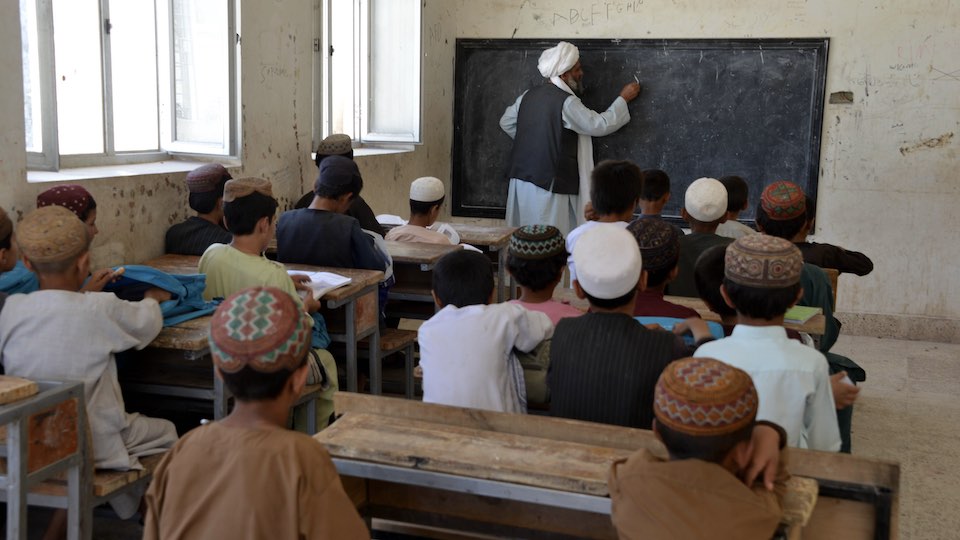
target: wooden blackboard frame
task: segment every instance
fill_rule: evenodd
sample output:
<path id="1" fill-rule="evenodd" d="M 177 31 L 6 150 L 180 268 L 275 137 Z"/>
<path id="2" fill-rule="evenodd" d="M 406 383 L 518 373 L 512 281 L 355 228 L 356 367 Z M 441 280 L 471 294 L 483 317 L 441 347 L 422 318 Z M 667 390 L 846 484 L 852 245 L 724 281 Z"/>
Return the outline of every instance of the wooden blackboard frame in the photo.
<path id="1" fill-rule="evenodd" d="M 826 77 L 829 43 L 829 38 L 691 39 L 573 39 L 568 39 L 586 53 L 606 50 L 617 51 L 622 49 L 711 50 L 750 50 L 771 51 L 795 49 L 815 54 L 814 72 L 809 74 L 813 83 L 809 103 L 810 134 L 805 142 L 807 161 L 804 178 L 789 178 L 802 186 L 807 194 L 816 200 L 820 167 L 820 157 L 826 90 Z M 463 129 L 465 116 L 470 108 L 465 105 L 464 95 L 466 87 L 479 83 L 471 80 L 466 65 L 472 51 L 506 51 L 518 49 L 538 51 L 554 46 L 560 39 L 460 39 L 456 40 L 454 114 L 454 132 L 452 154 L 452 215 L 457 216 L 495 218 L 503 219 L 505 212 L 505 198 L 500 206 L 472 204 L 464 198 L 463 184 L 472 181 L 471 163 L 465 161 L 466 147 L 472 143 L 472 134 Z M 753 209 L 759 193 L 758 187 L 778 178 L 751 179 L 751 207 L 741 220 L 749 224 L 753 223 Z M 678 186 L 677 178 L 673 178 L 674 189 L 680 193 L 674 193 L 671 202 L 674 211 L 665 212 L 664 217 L 680 223 L 677 201 L 682 201 L 682 192 L 678 187 L 685 187 L 693 178 L 683 179 L 682 186 Z M 505 171 L 509 157 L 508 153 L 500 158 L 502 181 L 506 184 Z M 499 113 L 494 117 L 490 117 L 488 121 L 497 124 Z M 641 167 L 656 167 L 656 164 L 639 163 Z M 614 81 L 610 84 L 625 84 L 625 81 Z M 534 67 L 537 59 L 535 55 L 531 60 Z M 589 77 L 590 66 L 585 66 Z M 504 108 L 510 103 L 503 103 Z"/>

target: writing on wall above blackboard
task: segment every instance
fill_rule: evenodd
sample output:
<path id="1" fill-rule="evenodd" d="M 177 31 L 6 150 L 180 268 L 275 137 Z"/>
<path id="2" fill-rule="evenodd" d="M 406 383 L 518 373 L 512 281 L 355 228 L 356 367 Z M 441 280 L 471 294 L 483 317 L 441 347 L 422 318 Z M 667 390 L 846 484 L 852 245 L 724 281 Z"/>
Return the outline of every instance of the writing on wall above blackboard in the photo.
<path id="1" fill-rule="evenodd" d="M 643 168 L 660 168 L 671 176 L 673 196 L 663 215 L 678 218 L 686 186 L 699 176 L 740 175 L 749 182 L 751 206 L 740 218 L 750 222 L 762 187 L 779 178 L 798 182 L 810 196 L 816 197 L 829 39 L 608 40 L 568 40 L 579 47 L 584 73 L 583 104 L 602 113 L 616 97 L 623 86 L 638 76 L 644 92 L 630 104 L 631 122 L 610 136 L 594 139 L 595 159 L 631 159 Z M 540 53 L 560 40 L 497 39 L 457 39 L 456 51 L 453 171 L 453 215 L 503 218 L 507 194 L 506 171 L 513 141 L 499 129 L 499 116 L 523 92 L 544 82 L 536 68 Z"/>

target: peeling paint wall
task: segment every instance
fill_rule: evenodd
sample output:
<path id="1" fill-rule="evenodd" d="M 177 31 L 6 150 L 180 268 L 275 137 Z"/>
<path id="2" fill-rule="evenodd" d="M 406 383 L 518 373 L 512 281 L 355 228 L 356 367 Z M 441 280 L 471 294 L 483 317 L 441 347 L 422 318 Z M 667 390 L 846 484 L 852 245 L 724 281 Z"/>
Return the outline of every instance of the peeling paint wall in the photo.
<path id="1" fill-rule="evenodd" d="M 831 37 L 827 93 L 852 91 L 853 103 L 825 105 L 817 239 L 864 251 L 876 261 L 876 270 L 867 278 L 841 277 L 840 310 L 864 313 L 922 316 L 960 321 L 960 274 L 952 268 L 960 257 L 956 208 L 960 207 L 960 185 L 956 174 L 960 124 L 960 8 L 948 0 L 858 1 L 788 0 L 774 4 L 757 0 L 637 0 L 633 1 L 425 0 L 423 12 L 423 141 L 413 152 L 357 158 L 366 181 L 364 196 L 376 212 L 406 215 L 408 182 L 424 174 L 449 179 L 451 168 L 454 46 L 456 38 L 577 38 Z M 242 62 L 243 174 L 270 178 L 285 207 L 311 186 L 317 172 L 310 158 L 313 0 L 242 0 L 242 29 L 244 44 Z M 102 204 L 98 223 L 102 232 L 94 244 L 94 261 L 104 264 L 139 261 L 161 253 L 163 229 L 188 214 L 181 173 L 125 179 L 94 180 L 84 183 Z M 18 214 L 31 207 L 36 194 L 48 185 L 26 184 L 25 175 L 19 30 L 15 2 L 0 4 L 0 205 Z M 608 83 L 620 87 L 629 77 Z"/>

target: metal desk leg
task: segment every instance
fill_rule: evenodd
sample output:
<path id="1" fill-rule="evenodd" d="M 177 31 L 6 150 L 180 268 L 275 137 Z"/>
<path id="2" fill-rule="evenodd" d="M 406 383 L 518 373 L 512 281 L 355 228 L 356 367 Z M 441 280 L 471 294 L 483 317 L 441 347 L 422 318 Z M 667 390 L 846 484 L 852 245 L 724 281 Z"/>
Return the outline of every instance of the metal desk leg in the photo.
<path id="1" fill-rule="evenodd" d="M 345 306 L 346 341 L 345 346 L 346 351 L 347 381 L 347 390 L 351 392 L 357 392 L 358 381 L 357 364 L 356 313 L 356 299 L 349 301 Z"/>
<path id="2" fill-rule="evenodd" d="M 370 382 L 370 393 L 374 395 L 380 395 L 382 392 L 382 360 L 380 352 L 380 344 L 379 321 L 374 331 L 369 337 L 369 360 Z"/>
<path id="3" fill-rule="evenodd" d="M 413 372 L 414 370 L 414 344 L 411 343 L 405 350 L 405 397 L 408 399 L 414 399 L 414 376 Z"/>
<path id="4" fill-rule="evenodd" d="M 7 533 L 6 538 L 12 540 L 27 540 L 27 434 L 27 418 L 20 418 L 8 424 L 7 441 L 7 462 L 8 466 L 7 477 Z"/>
<path id="5" fill-rule="evenodd" d="M 76 464 L 69 469 L 67 473 L 68 484 L 67 489 L 67 540 L 91 540 L 93 524 L 93 506 L 91 498 L 91 490 L 84 487 L 92 485 L 93 468 L 92 463 L 93 450 L 89 438 L 83 437 L 80 447 L 82 450 Z M 87 426 L 86 409 L 82 404 L 78 409 L 78 425 Z"/>
<path id="6" fill-rule="evenodd" d="M 498 289 L 497 294 L 498 302 L 503 302 L 511 295 L 505 294 L 508 288 L 506 282 L 506 268 L 507 248 L 500 248 L 498 251 L 498 268 L 497 272 L 498 278 Z"/>
<path id="7" fill-rule="evenodd" d="M 214 372 L 214 420 L 220 420 L 226 417 L 228 413 L 228 398 L 225 387 L 221 378 Z"/>

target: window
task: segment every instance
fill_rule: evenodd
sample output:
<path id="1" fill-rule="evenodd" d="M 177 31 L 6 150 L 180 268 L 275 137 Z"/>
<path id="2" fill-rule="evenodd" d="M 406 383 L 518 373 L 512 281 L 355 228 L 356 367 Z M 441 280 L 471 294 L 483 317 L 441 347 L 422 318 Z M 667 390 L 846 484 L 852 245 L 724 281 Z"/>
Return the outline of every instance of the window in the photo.
<path id="1" fill-rule="evenodd" d="M 421 127 L 420 62 L 421 36 L 421 0 L 320 0 L 323 4 L 320 33 L 323 37 L 317 43 L 320 53 L 319 102 L 316 107 L 315 130 L 314 137 L 318 140 L 332 133 L 345 133 L 361 143 L 419 143 Z"/>
<path id="2" fill-rule="evenodd" d="M 156 161 L 169 158 L 171 153 L 236 155 L 238 146 L 237 105 L 237 64 L 239 49 L 235 0 L 20 0 L 26 145 L 29 168 L 52 170 L 71 167 Z"/>

